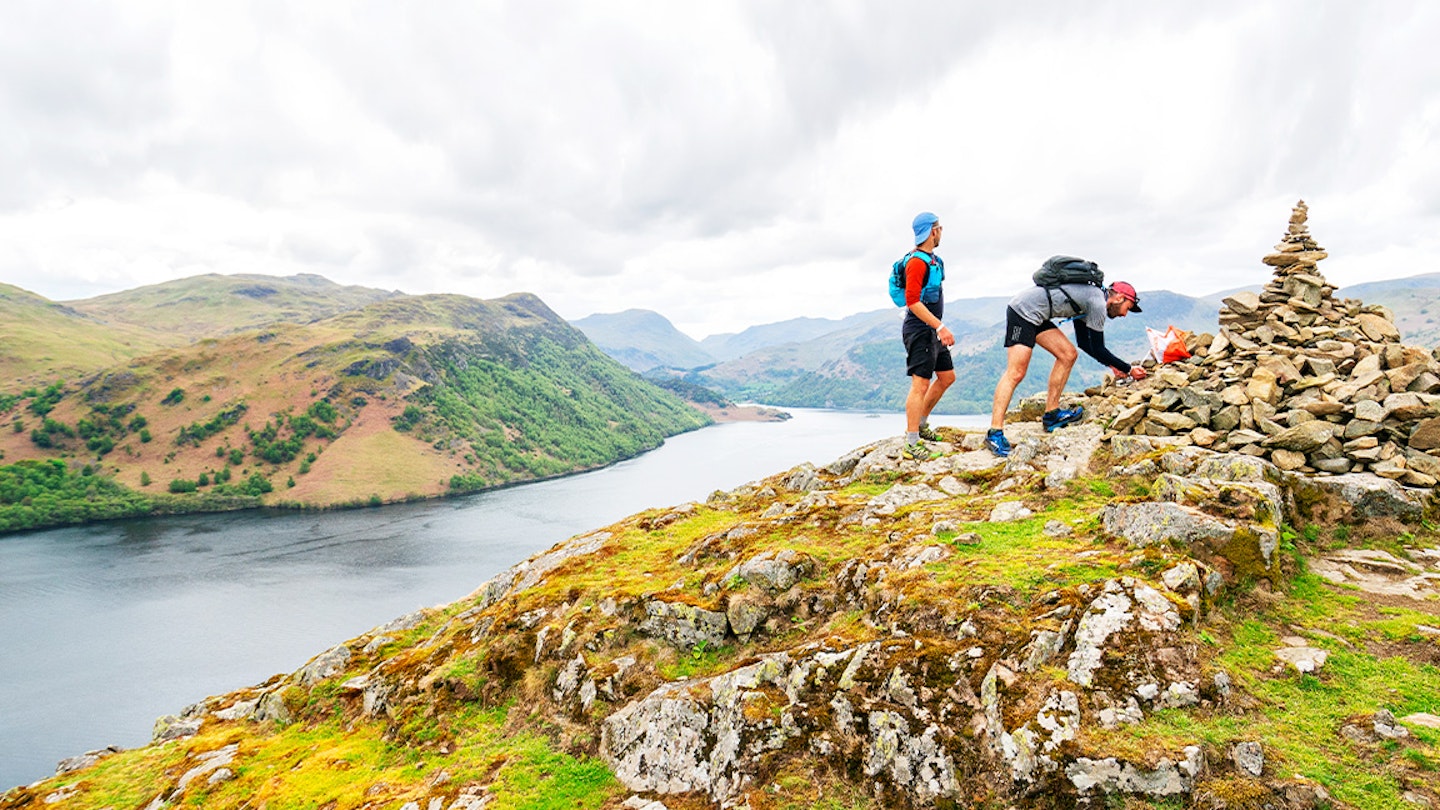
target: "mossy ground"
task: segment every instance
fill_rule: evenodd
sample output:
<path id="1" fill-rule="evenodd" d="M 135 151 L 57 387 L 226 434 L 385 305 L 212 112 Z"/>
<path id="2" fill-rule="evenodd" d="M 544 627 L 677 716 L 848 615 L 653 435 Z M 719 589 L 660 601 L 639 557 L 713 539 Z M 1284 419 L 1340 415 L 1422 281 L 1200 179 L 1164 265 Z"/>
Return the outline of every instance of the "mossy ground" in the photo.
<path id="1" fill-rule="evenodd" d="M 528 590 L 482 605 L 480 592 L 429 614 L 422 623 L 369 653 L 357 639 L 346 672 L 290 695 L 293 724 L 209 721 L 198 737 L 118 754 L 90 768 L 0 800 L 6 810 L 73 785 L 77 792 L 51 807 L 141 807 L 196 763 L 190 754 L 240 744 L 233 781 L 185 791 L 182 806 L 295 808 L 391 807 L 435 797 L 453 798 L 463 785 L 486 785 L 496 807 L 616 807 L 628 794 L 598 758 L 600 721 L 614 709 L 665 681 L 718 674 L 766 653 L 820 639 L 847 646 L 889 635 L 874 606 L 844 602 L 835 575 L 856 560 L 892 561 L 910 549 L 938 544 L 948 557 L 907 571 L 892 572 L 870 596 L 885 601 L 885 615 L 948 626 L 973 619 L 985 634 L 1025 637 L 1032 605 L 1055 592 L 1124 575 L 1150 580 L 1185 556 L 1172 548 L 1129 549 L 1102 532 L 1096 517 L 1107 502 L 1144 496 L 1142 479 L 1082 477 L 1058 491 L 1022 486 L 995 494 L 993 477 L 976 476 L 974 495 L 915 504 L 872 524 L 852 519 L 868 500 L 909 475 L 890 472 L 830 491 L 831 506 L 765 518 L 773 503 L 797 504 L 802 495 L 783 490 L 777 477 L 704 504 L 647 511 L 603 529 L 611 535 L 598 552 L 569 559 Z M 1268 591 L 1232 590 L 1186 630 L 1206 675 L 1223 670 L 1233 679 L 1235 699 L 1207 707 L 1153 712 L 1140 724 L 1105 731 L 1090 726 L 1076 743 L 1145 761 L 1200 742 L 1213 762 L 1208 787 L 1241 805 L 1264 792 L 1224 764 L 1228 745 L 1247 739 L 1264 745 L 1268 775 L 1319 781 L 1343 807 L 1401 807 L 1404 789 L 1438 791 L 1440 732 L 1418 731 L 1404 743 L 1356 744 L 1339 735 L 1340 726 L 1384 708 L 1400 716 L 1421 711 L 1440 714 L 1437 641 L 1417 628 L 1434 623 L 1436 604 L 1376 606 L 1305 573 L 1300 553 L 1308 544 L 1334 540 L 1333 526 L 1287 533 L 1285 569 L 1294 575 Z M 756 586 L 730 575 L 735 564 L 761 552 L 783 549 L 806 553 L 817 563 L 810 577 L 776 600 L 770 621 L 750 639 L 680 648 L 634 630 L 644 599 L 660 599 L 723 612 L 730 599 L 757 595 Z M 838 772 L 799 753 L 764 775 L 751 794 L 752 808 L 868 808 L 885 806 L 859 772 Z M 551 695 L 562 663 L 580 649 L 593 664 L 633 656 L 638 663 L 615 685 L 621 699 L 578 713 L 556 706 Z M 363 717 L 356 697 L 338 684 L 376 668 L 423 682 L 425 691 L 379 719 Z M 1273 651 L 1290 635 L 1301 635 L 1332 655 L 1319 674 L 1301 676 L 1278 665 Z M 1008 524 L 984 520 L 996 502 L 1022 498 L 1037 514 Z M 666 797 L 673 810 L 711 806 L 701 796 Z M 1049 666 L 1032 677 L 1064 680 L 1063 670 Z M 546 645 L 564 643 L 568 653 L 553 656 Z M 1111 806 L 1142 806 L 1121 796 Z M 1069 533 L 1046 532 L 1057 520 Z M 1183 807 L 1172 799 L 1151 806 Z"/>

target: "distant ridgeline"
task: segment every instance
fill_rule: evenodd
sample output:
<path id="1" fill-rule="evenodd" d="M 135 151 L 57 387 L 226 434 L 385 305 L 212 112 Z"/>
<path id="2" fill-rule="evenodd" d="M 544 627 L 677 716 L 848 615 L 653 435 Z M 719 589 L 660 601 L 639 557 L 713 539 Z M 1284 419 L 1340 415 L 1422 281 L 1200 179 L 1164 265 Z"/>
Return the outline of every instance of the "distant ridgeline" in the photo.
<path id="1" fill-rule="evenodd" d="M 61 306 L 13 288 L 0 289 L 4 346 L 27 346 L 26 324 L 50 331 L 72 327 L 92 340 L 105 311 L 125 319 L 122 344 L 136 353 L 0 358 L 0 374 L 13 381 L 0 395 L 0 531 L 137 515 L 271 506 L 322 507 L 364 505 L 464 492 L 596 468 L 657 447 L 667 436 L 709 424 L 709 417 L 609 359 L 531 294 L 484 302 L 459 296 L 403 296 L 336 286 L 322 279 L 208 276 Z M 176 346 L 174 335 L 199 328 L 181 317 L 187 310 L 212 319 L 209 333 Z M 156 308 L 156 335 L 137 331 L 146 318 L 136 300 Z M 57 366 L 67 372 L 59 379 L 38 368 Z M 188 289 L 195 302 L 171 309 Z M 256 307 L 276 304 L 269 322 Z M 224 319 L 231 298 L 239 320 Z M 310 295 L 324 303 L 306 309 Z"/>
<path id="2" fill-rule="evenodd" d="M 652 379 L 677 379 L 714 390 L 730 399 L 786 407 L 817 407 L 885 411 L 901 411 L 908 388 L 896 309 L 889 308 L 835 320 L 803 318 L 748 329 L 736 335 L 713 336 L 698 344 L 655 313 L 635 311 L 588 318 L 575 322 L 605 352 Z M 946 322 L 956 334 L 955 360 L 958 380 L 938 406 L 944 413 L 988 413 L 995 382 L 1005 363 L 1002 335 L 1006 297 L 947 300 Z M 1144 292 L 1144 314 L 1108 322 L 1106 344 L 1126 359 L 1139 360 L 1148 354 L 1147 326 L 1163 331 L 1169 325 L 1197 334 L 1217 332 L 1220 303 L 1235 290 L 1198 299 L 1164 290 Z M 1399 332 L 1413 345 L 1440 344 L 1440 273 L 1389 281 L 1371 282 L 1342 290 L 1349 296 L 1387 307 Z M 1019 393 L 1023 396 L 1042 391 L 1052 362 L 1048 353 L 1038 352 Z M 1099 382 L 1107 370 L 1083 356 L 1071 375 L 1071 387 L 1077 390 Z M 1029 282 L 1028 277 L 1015 279 L 1016 291 Z"/>

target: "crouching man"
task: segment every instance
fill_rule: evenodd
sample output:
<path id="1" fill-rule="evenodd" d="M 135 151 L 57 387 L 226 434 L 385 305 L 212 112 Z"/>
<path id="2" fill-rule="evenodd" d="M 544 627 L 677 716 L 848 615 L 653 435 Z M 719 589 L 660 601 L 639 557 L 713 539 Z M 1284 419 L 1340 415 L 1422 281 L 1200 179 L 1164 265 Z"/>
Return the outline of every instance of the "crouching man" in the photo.
<path id="1" fill-rule="evenodd" d="M 1138 380 L 1147 376 L 1143 368 L 1126 362 L 1109 351 L 1104 345 L 1104 329 L 1107 318 L 1123 317 L 1132 312 L 1141 312 L 1136 291 L 1128 282 L 1116 281 L 1107 288 L 1086 284 L 1065 284 L 1054 287 L 1032 287 L 1015 296 L 1007 307 L 1004 345 L 1007 351 L 1007 367 L 998 381 L 993 400 L 991 427 L 986 436 L 986 446 L 998 456 L 1008 456 L 1012 447 L 1003 432 L 1005 416 L 1016 388 L 1026 375 L 1034 347 L 1038 345 L 1053 355 L 1055 360 L 1048 382 L 1043 427 L 1048 432 L 1080 421 L 1084 415 L 1083 407 L 1060 409 L 1060 398 L 1078 355 L 1076 346 L 1097 361 L 1111 368 L 1117 378 L 1128 376 Z M 1074 344 L 1058 329 L 1055 320 L 1073 319 L 1075 338 Z"/>

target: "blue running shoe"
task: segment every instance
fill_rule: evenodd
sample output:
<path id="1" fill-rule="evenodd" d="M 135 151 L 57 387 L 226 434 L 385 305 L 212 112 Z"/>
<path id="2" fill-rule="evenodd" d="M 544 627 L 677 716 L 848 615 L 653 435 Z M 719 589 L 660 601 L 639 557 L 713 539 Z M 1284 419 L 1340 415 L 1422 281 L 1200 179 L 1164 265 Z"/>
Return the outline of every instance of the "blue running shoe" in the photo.
<path id="1" fill-rule="evenodd" d="M 1080 422 L 1084 416 L 1084 409 L 1082 405 L 1071 408 L 1058 408 L 1043 414 L 1042 421 L 1045 432 L 1052 432 L 1056 429 Z"/>
<path id="2" fill-rule="evenodd" d="M 1001 429 L 990 429 L 987 433 L 985 439 L 985 445 L 991 452 L 1000 457 L 1008 457 L 1011 452 L 1011 445 Z"/>

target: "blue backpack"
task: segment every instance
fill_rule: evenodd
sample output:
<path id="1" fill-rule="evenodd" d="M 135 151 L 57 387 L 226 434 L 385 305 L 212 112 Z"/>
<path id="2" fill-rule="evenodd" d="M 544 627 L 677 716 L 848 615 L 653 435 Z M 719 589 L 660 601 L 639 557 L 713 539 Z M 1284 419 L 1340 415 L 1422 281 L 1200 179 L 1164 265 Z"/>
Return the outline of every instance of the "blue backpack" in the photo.
<path id="1" fill-rule="evenodd" d="M 933 303 L 939 301 L 944 274 L 943 260 L 938 256 L 915 249 L 893 264 L 888 286 L 890 296 L 895 305 L 902 307 L 906 306 L 906 276 L 905 269 L 910 257 L 919 257 L 925 260 L 928 264 L 926 279 L 921 291 L 920 300 L 925 303 Z"/>

